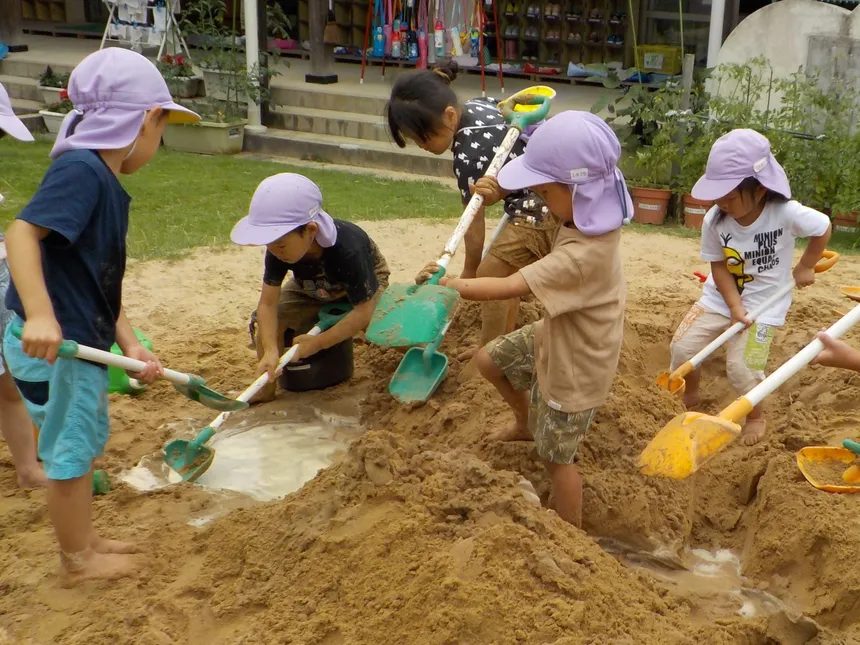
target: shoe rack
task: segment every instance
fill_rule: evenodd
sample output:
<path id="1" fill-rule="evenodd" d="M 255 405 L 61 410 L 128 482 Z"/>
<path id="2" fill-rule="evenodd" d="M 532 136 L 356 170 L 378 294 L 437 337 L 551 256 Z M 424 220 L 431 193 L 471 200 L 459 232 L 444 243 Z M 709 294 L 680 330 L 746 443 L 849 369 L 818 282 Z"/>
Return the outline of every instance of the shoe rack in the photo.
<path id="1" fill-rule="evenodd" d="M 632 62 L 632 49 L 627 0 L 568 0 L 564 2 L 538 3 L 525 0 L 511 1 L 499 6 L 504 9 L 501 18 L 501 34 L 505 44 L 503 52 L 506 63 L 530 63 L 536 66 L 559 67 L 563 76 L 569 62 L 587 64 L 618 61 L 629 67 Z"/>
<path id="2" fill-rule="evenodd" d="M 354 48 L 363 46 L 364 36 L 368 6 L 368 0 L 334 0 L 334 11 L 339 35 L 337 44 L 342 47 Z M 309 41 L 309 4 L 310 0 L 298 0 L 298 41 Z M 323 1 L 328 6 L 328 0 L 312 0 L 316 2 Z"/>

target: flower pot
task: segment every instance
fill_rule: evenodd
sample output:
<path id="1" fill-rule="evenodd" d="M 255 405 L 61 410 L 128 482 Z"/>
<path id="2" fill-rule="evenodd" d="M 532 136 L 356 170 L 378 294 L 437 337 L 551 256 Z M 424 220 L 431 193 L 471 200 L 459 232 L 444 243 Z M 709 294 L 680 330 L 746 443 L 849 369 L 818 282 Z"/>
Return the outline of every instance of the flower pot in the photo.
<path id="1" fill-rule="evenodd" d="M 662 225 L 665 219 L 668 209 L 669 202 L 671 198 L 671 191 L 667 189 L 660 189 L 640 187 L 633 187 L 631 191 L 634 205 L 634 221 L 643 224 Z"/>
<path id="2" fill-rule="evenodd" d="M 163 135 L 164 145 L 170 149 L 201 154 L 218 155 L 238 154 L 242 150 L 244 138 L 244 122 L 230 124 L 207 122 L 201 122 L 197 124 L 168 124 Z"/>
<path id="3" fill-rule="evenodd" d="M 200 95 L 201 77 L 174 77 L 165 79 L 171 94 L 174 98 L 187 99 L 194 98 Z"/>
<path id="4" fill-rule="evenodd" d="M 242 74 L 236 72 L 215 70 L 211 70 L 202 68 L 206 96 L 218 100 L 227 100 L 229 91 L 231 101 L 235 101 L 239 104 L 247 104 L 249 99 L 245 90 L 245 80 Z"/>
<path id="5" fill-rule="evenodd" d="M 54 112 L 46 110 L 40 110 L 39 113 L 42 117 L 48 132 L 55 135 L 58 134 L 62 123 L 66 115 L 61 113 Z"/>
<path id="6" fill-rule="evenodd" d="M 38 87 L 45 105 L 52 105 L 60 102 L 60 94 L 64 88 L 51 87 L 39 85 Z"/>
<path id="7" fill-rule="evenodd" d="M 860 217 L 860 212 L 847 212 L 835 211 L 832 216 L 833 229 L 842 232 L 849 232 L 856 233 L 860 228 L 860 222 L 858 222 L 858 217 Z"/>
<path id="8" fill-rule="evenodd" d="M 705 216 L 713 206 L 715 202 L 698 200 L 692 197 L 692 195 L 684 193 L 682 197 L 682 207 L 684 227 L 701 230 Z"/>

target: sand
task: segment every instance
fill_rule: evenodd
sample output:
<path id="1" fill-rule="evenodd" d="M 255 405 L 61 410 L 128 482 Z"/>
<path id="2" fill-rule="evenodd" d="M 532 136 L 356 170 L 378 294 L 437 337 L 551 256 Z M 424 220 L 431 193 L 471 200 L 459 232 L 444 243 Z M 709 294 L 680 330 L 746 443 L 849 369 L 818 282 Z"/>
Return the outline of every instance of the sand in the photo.
<path id="1" fill-rule="evenodd" d="M 546 503 L 549 482 L 529 443 L 490 443 L 486 435 L 510 418 L 498 395 L 479 379 L 458 384 L 457 350 L 477 339 L 478 307 L 462 306 L 442 348 L 451 360 L 451 372 L 433 399 L 424 406 L 399 406 L 387 394 L 387 383 L 402 355 L 356 341 L 356 374 L 351 382 L 325 392 L 283 396 L 253 414 L 285 416 L 292 405 L 323 405 L 359 415 L 367 432 L 333 465 L 286 499 L 262 504 L 239 494 L 215 494 L 187 484 L 142 493 L 122 485 L 95 502 L 95 524 L 108 536 L 139 541 L 143 572 L 138 578 L 62 590 L 58 584 L 55 548 L 42 492 L 19 492 L 5 447 L 0 445 L 0 643 L 255 645 L 451 644 L 620 645 L 708 644 L 721 645 L 830 645 L 860 642 L 860 497 L 819 492 L 804 480 L 793 460 L 802 446 L 830 444 L 858 435 L 860 375 L 812 367 L 793 379 L 769 401 L 769 437 L 756 447 L 731 446 L 690 479 L 679 482 L 641 477 L 634 460 L 650 439 L 682 406 L 653 382 L 666 367 L 671 333 L 701 289 L 692 271 L 707 271 L 692 240 L 624 232 L 625 265 L 630 287 L 622 360 L 613 391 L 582 446 L 579 459 L 585 482 L 584 532 L 571 527 L 523 493 L 522 476 Z M 236 393 L 250 383 L 254 363 L 247 336 L 247 315 L 256 303 L 263 261 L 259 249 L 200 250 L 181 262 L 135 264 L 129 269 L 125 304 L 133 323 L 147 332 L 165 364 L 201 373 L 215 389 Z M 784 604 L 781 612 L 747 619 L 708 602 L 707 594 L 689 594 L 642 570 L 624 566 L 594 540 L 608 537 L 637 550 L 729 549 L 738 554 L 746 583 Z M 191 435 L 215 416 L 160 383 L 137 398 L 113 397 L 111 440 L 99 465 L 115 476 L 174 437 Z M 849 306 L 837 286 L 860 283 L 860 262 L 847 257 L 813 287 L 797 295 L 788 323 L 776 336 L 770 361 L 773 369 Z M 411 222 L 365 225 L 389 260 L 396 281 L 406 280 L 445 243 L 452 226 Z M 717 412 L 732 399 L 721 356 L 707 362 L 703 393 L 705 411 Z M 541 315 L 536 303 L 525 303 L 522 321 Z M 215 514 L 222 516 L 200 528 L 188 522 Z"/>

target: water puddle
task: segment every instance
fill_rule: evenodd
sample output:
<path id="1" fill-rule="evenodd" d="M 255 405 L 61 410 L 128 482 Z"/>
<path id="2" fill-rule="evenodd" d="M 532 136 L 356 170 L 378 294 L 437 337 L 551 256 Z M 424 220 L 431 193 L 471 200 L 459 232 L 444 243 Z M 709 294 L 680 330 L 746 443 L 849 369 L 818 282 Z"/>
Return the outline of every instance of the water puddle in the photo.
<path id="1" fill-rule="evenodd" d="M 219 497 L 225 497 L 223 506 L 219 503 L 204 515 L 191 518 L 189 524 L 201 526 L 237 506 L 230 496 L 217 493 L 239 493 L 260 503 L 281 498 L 299 489 L 322 469 L 332 464 L 363 431 L 356 418 L 316 407 L 291 404 L 288 410 L 259 412 L 243 415 L 240 422 L 216 434 L 208 444 L 217 454 L 209 469 L 194 482 Z M 139 464 L 121 475 L 121 480 L 139 491 L 150 491 L 180 483 L 182 478 L 168 467 L 160 455 L 150 455 L 142 459 Z M 178 438 L 192 438 L 197 430 L 182 432 Z"/>
<path id="2" fill-rule="evenodd" d="M 647 571 L 667 588 L 688 600 L 691 605 L 693 618 L 709 619 L 737 615 L 747 618 L 770 615 L 786 609 L 783 603 L 775 597 L 756 588 L 741 575 L 741 561 L 732 551 L 722 549 L 711 552 L 703 549 L 684 549 L 679 553 L 668 548 L 649 553 L 635 550 L 613 539 L 598 539 L 600 546 L 626 566 Z"/>

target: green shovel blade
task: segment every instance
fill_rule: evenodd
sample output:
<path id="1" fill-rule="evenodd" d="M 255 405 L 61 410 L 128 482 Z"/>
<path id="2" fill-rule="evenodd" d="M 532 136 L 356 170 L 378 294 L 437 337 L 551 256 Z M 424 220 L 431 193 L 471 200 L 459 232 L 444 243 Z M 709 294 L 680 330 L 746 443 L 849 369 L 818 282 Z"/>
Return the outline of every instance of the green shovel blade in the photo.
<path id="1" fill-rule="evenodd" d="M 175 389 L 186 397 L 211 409 L 221 412 L 230 412 L 244 409 L 248 407 L 248 403 L 234 399 L 229 398 L 205 386 L 203 380 L 196 376 L 192 376 L 189 382 L 183 385 L 174 384 Z"/>
<path id="2" fill-rule="evenodd" d="M 164 449 L 165 461 L 171 469 L 178 473 L 186 481 L 194 481 L 202 475 L 210 466 L 214 458 L 214 451 L 210 448 L 203 446 L 195 446 L 194 442 L 185 440 L 174 440 L 167 444 Z"/>
<path id="3" fill-rule="evenodd" d="M 374 344 L 390 347 L 406 347 L 429 344 L 439 337 L 459 297 L 457 290 L 433 284 L 416 285 L 412 284 L 393 284 L 383 293 L 376 307 L 365 337 Z"/>
<path id="4" fill-rule="evenodd" d="M 407 351 L 389 384 L 389 391 L 393 398 L 403 403 L 410 403 L 420 401 L 426 401 L 437 389 L 447 374 L 448 366 L 448 357 L 441 353 L 434 350 L 425 362 L 425 348 L 416 347 Z"/>

